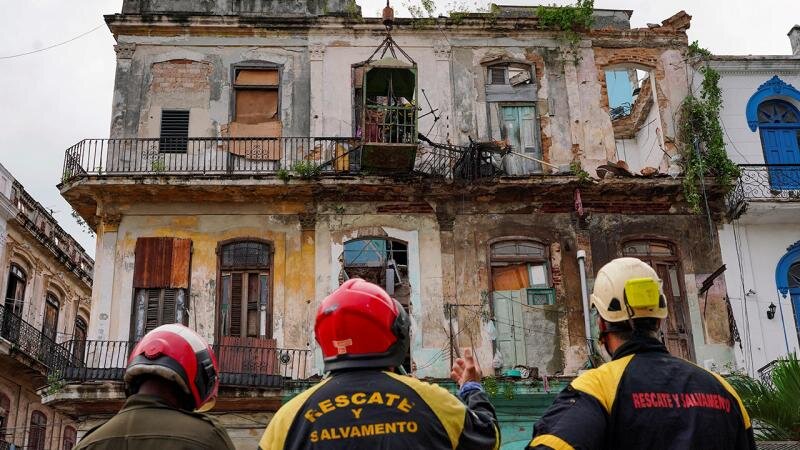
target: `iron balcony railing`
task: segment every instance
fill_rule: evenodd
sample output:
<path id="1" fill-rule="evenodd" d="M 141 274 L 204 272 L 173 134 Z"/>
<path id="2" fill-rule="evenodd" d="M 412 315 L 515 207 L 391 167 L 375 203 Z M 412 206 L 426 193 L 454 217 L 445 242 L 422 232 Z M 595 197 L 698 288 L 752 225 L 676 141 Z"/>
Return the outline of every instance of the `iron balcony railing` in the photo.
<path id="1" fill-rule="evenodd" d="M 11 344 L 12 351 L 17 351 L 40 363 L 48 369 L 61 366 L 69 360 L 71 354 L 54 340 L 10 310 L 3 305 L 0 305 L 0 336 Z M 6 303 L 15 301 L 10 299 Z"/>
<path id="2" fill-rule="evenodd" d="M 242 346 L 214 345 L 220 371 L 220 381 L 223 386 L 265 388 L 281 388 L 287 380 L 303 380 L 309 376 L 308 360 L 310 356 L 310 350 L 248 347 Z M 121 381 L 131 352 L 135 346 L 136 342 L 122 341 L 73 340 L 64 343 L 63 347 L 72 355 L 61 367 L 56 367 L 53 372 L 53 378 L 66 382 L 103 381 Z"/>
<path id="3" fill-rule="evenodd" d="M 362 141 L 354 138 L 279 137 L 275 138 L 192 138 L 167 140 L 162 138 L 90 139 L 84 140 L 66 150 L 63 170 L 62 183 L 90 176 L 205 176 L 268 175 L 307 178 L 323 175 L 346 175 L 369 174 L 361 168 Z M 390 141 L 418 145 L 412 171 L 407 175 L 420 175 L 448 179 L 473 180 L 502 174 L 504 151 L 485 149 L 474 143 L 464 146 L 435 143 L 420 137 L 423 142 L 418 144 L 415 138 L 408 137 L 409 131 L 404 129 L 391 135 Z"/>
<path id="4" fill-rule="evenodd" d="M 729 194 L 729 205 L 733 213 L 741 211 L 744 204 L 750 201 L 800 201 L 800 164 L 771 165 L 767 164 L 744 164 L 739 166 L 741 173 L 736 185 Z"/>

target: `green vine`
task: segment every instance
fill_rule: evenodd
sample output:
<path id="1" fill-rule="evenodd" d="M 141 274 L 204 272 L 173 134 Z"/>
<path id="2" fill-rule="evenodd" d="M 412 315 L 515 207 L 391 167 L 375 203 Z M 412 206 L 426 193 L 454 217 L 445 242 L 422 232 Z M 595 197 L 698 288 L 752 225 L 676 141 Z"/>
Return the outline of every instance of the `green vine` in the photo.
<path id="1" fill-rule="evenodd" d="M 574 62 L 580 61 L 578 46 L 580 42 L 580 37 L 579 32 L 589 29 L 594 22 L 593 12 L 594 0 L 576 0 L 575 5 L 562 6 L 554 5 L 542 6 L 538 6 L 536 10 L 536 15 L 541 26 L 545 28 L 553 28 L 561 31 L 559 39 L 568 48 Z"/>
<path id="2" fill-rule="evenodd" d="M 720 74 L 708 66 L 699 70 L 703 77 L 699 99 L 691 94 L 682 102 L 679 129 L 680 139 L 683 145 L 682 154 L 684 169 L 683 189 L 686 200 L 693 212 L 700 212 L 701 193 L 699 189 L 702 177 L 709 175 L 715 177 L 718 184 L 730 188 L 733 182 L 741 174 L 738 166 L 730 160 L 725 149 L 722 126 L 720 120 L 720 110 L 722 106 L 721 90 L 719 86 Z"/>
<path id="3" fill-rule="evenodd" d="M 710 51 L 702 47 L 700 47 L 699 42 L 695 40 L 689 45 L 688 50 L 688 57 L 702 57 L 704 58 L 709 57 L 712 55 Z"/>

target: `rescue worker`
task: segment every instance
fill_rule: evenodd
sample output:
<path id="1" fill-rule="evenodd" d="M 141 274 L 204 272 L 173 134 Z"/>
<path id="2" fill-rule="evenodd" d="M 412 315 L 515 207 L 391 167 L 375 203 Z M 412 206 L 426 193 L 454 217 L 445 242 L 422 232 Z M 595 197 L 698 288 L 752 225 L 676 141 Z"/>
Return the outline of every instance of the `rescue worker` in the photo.
<path id="1" fill-rule="evenodd" d="M 611 357 L 610 361 L 577 377 L 557 397 L 553 404 L 536 424 L 528 449 L 612 449 L 616 450 L 635 449 L 657 450 L 662 449 L 756 449 L 749 417 L 737 393 L 722 377 L 669 354 L 664 344 L 658 339 L 661 320 L 667 317 L 667 303 L 657 274 L 650 266 L 635 258 L 618 258 L 605 265 L 597 274 L 590 303 L 598 315 L 599 341 Z"/>
<path id="2" fill-rule="evenodd" d="M 167 450 L 212 449 L 235 450 L 224 428 L 208 416 L 198 411 L 207 411 L 213 407 L 219 386 L 218 367 L 213 350 L 202 337 L 187 327 L 179 324 L 162 325 L 146 334 L 131 353 L 124 377 L 129 396 L 121 410 L 106 423 L 88 432 L 74 450 Z"/>
<path id="3" fill-rule="evenodd" d="M 347 281 L 321 302 L 316 315 L 315 334 L 323 355 L 325 370 L 330 374 L 319 383 L 289 401 L 272 418 L 260 442 L 260 450 L 336 449 L 371 450 L 396 449 L 498 449 L 499 433 L 495 412 L 480 384 L 482 375 L 470 351 L 464 351 L 464 358 L 456 361 L 450 376 L 458 383 L 460 400 L 443 388 L 398 373 L 409 349 L 410 320 L 402 306 L 377 285 L 355 278 Z"/>

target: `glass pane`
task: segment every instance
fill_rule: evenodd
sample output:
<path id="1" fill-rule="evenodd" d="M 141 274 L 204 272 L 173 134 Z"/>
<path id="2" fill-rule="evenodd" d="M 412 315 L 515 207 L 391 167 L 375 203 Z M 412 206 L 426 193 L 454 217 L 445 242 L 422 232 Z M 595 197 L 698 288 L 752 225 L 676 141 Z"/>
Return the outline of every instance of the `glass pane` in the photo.
<path id="1" fill-rule="evenodd" d="M 531 286 L 536 288 L 541 287 L 549 287 L 546 273 L 546 265 L 542 264 L 537 265 L 529 265 L 530 282 Z"/>
<path id="2" fill-rule="evenodd" d="M 255 268 L 268 269 L 269 263 L 269 247 L 266 243 L 248 241 L 229 244 L 224 246 L 222 252 L 222 269 L 243 268 Z"/>
<path id="3" fill-rule="evenodd" d="M 632 241 L 627 243 L 626 243 L 623 249 L 623 255 L 627 256 L 644 255 L 649 255 L 649 246 L 647 242 L 643 241 Z"/>
<path id="4" fill-rule="evenodd" d="M 789 288 L 800 288 L 800 261 L 797 261 L 790 266 L 788 273 L 788 284 Z"/>
<path id="5" fill-rule="evenodd" d="M 229 319 L 231 296 L 231 275 L 222 275 L 222 284 L 220 308 L 222 335 L 226 336 L 229 335 Z"/>
<path id="6" fill-rule="evenodd" d="M 268 303 L 268 276 L 263 273 L 260 277 L 260 295 L 259 302 L 262 308 L 266 307 Z"/>
<path id="7" fill-rule="evenodd" d="M 369 240 L 358 240 L 345 243 L 344 250 L 344 262 L 345 266 L 359 266 L 376 267 L 384 265 L 387 253 L 386 241 L 381 239 L 373 239 Z"/>
<path id="8" fill-rule="evenodd" d="M 492 257 L 509 257 L 532 258 L 542 258 L 545 254 L 545 250 L 543 245 L 536 242 L 528 241 L 508 241 L 495 244 L 492 247 Z"/>
<path id="9" fill-rule="evenodd" d="M 760 123 L 798 123 L 798 117 L 797 110 L 790 104 L 784 101 L 778 100 L 771 100 L 762 103 L 759 107 L 758 112 L 758 119 Z"/>
<path id="10" fill-rule="evenodd" d="M 680 287 L 677 270 L 675 267 L 670 267 L 669 270 L 670 285 L 674 298 L 680 298 L 680 291 L 681 293 Z"/>

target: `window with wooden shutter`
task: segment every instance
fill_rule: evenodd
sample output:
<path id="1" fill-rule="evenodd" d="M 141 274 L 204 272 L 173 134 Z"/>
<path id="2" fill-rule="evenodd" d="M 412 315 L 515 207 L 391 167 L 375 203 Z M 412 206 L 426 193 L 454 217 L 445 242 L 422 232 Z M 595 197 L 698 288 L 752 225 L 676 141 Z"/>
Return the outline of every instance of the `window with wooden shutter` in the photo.
<path id="1" fill-rule="evenodd" d="M 59 308 L 59 302 L 53 293 L 47 293 L 45 305 L 45 313 L 42 331 L 44 335 L 54 341 L 56 336 Z"/>
<path id="2" fill-rule="evenodd" d="M 243 137 L 260 136 L 277 137 L 281 135 L 280 102 L 280 68 L 273 66 L 240 67 L 234 69 L 233 89 L 234 91 L 232 121 L 227 129 L 231 137 Z M 241 149 L 234 147 L 234 153 L 238 153 Z"/>
<path id="3" fill-rule="evenodd" d="M 187 307 L 186 301 L 189 285 L 189 270 L 191 255 L 191 240 L 175 238 L 139 238 L 136 245 L 134 271 L 134 306 L 133 310 L 132 339 L 138 341 L 148 332 L 163 324 L 188 322 Z"/>
<path id="4" fill-rule="evenodd" d="M 223 245 L 220 250 L 220 276 L 219 329 L 221 336 L 251 338 L 272 337 L 272 310 L 269 293 L 269 277 L 271 249 L 269 244 L 257 241 L 241 241 Z"/>
<path id="5" fill-rule="evenodd" d="M 33 411 L 31 414 L 28 439 L 27 448 L 31 450 L 44 450 L 46 440 L 47 418 L 41 411 Z"/>
<path id="6" fill-rule="evenodd" d="M 187 151 L 188 138 L 189 134 L 189 124 L 190 112 L 187 110 L 162 110 L 160 129 L 159 150 L 163 153 L 183 153 Z"/>

